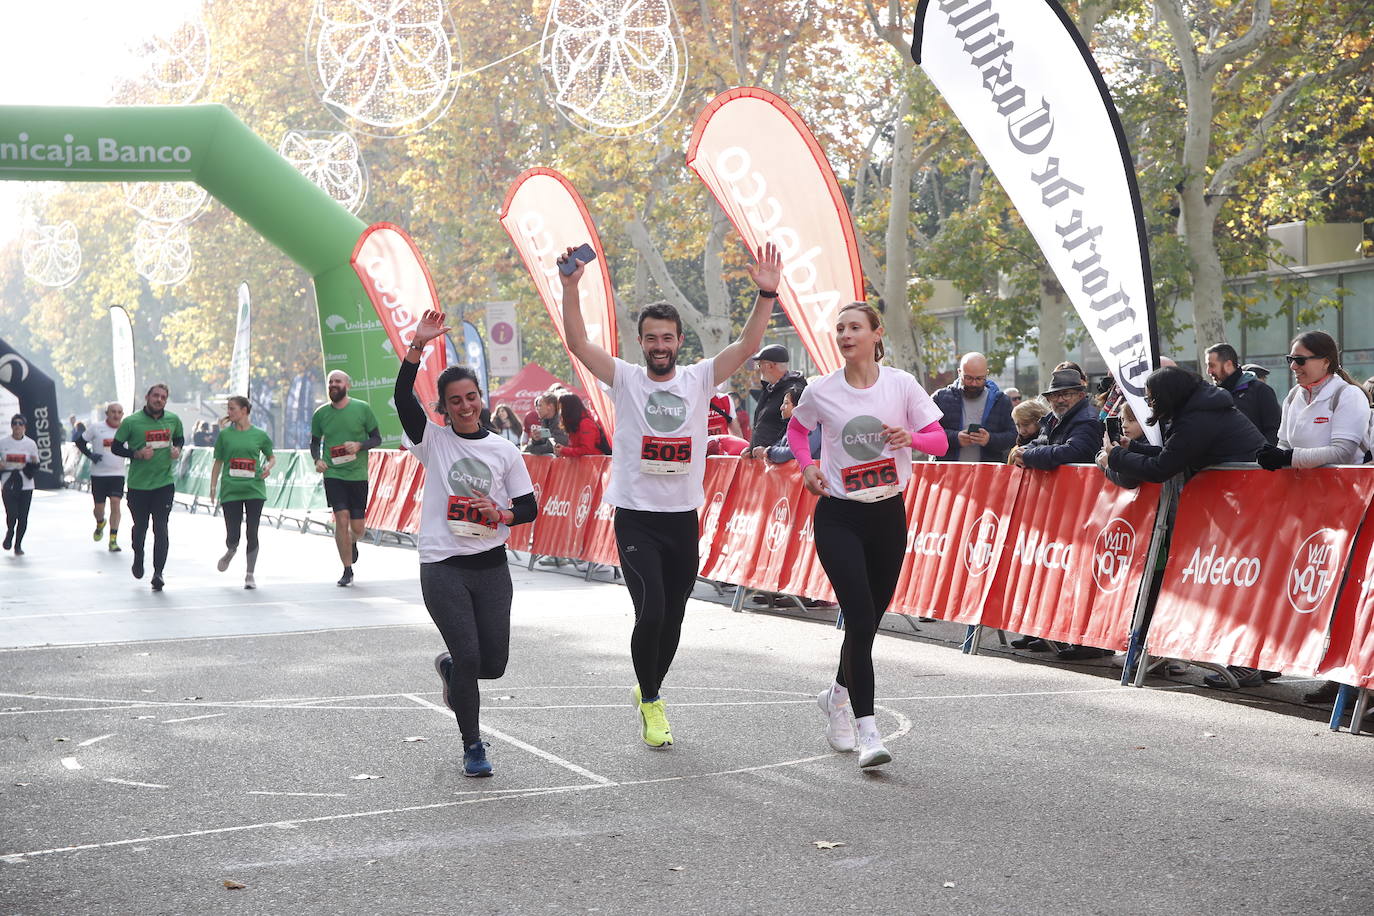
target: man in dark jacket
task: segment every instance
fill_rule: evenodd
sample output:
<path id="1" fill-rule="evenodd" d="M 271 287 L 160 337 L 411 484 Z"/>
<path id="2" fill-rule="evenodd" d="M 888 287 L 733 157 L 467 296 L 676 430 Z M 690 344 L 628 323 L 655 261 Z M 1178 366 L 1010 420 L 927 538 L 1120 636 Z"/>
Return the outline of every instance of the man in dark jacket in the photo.
<path id="1" fill-rule="evenodd" d="M 1041 394 L 1051 404 L 1052 412 L 1041 421 L 1041 437 L 1030 445 L 1014 449 L 1011 454 L 1011 461 L 1018 466 L 1046 470 L 1052 470 L 1062 465 L 1076 463 L 1092 463 L 1102 445 L 1103 429 L 1096 410 L 1088 399 L 1082 375 L 1074 368 L 1054 371 L 1050 387 Z"/>
<path id="2" fill-rule="evenodd" d="M 1231 345 L 1223 343 L 1211 346 L 1206 350 L 1207 371 L 1218 387 L 1229 392 L 1237 409 L 1254 424 L 1269 445 L 1276 445 L 1282 416 L 1276 393 L 1252 373 L 1239 368 L 1239 356 Z"/>
<path id="3" fill-rule="evenodd" d="M 959 365 L 959 374 L 954 382 L 934 393 L 933 400 L 942 412 L 941 424 L 945 431 L 950 448 L 937 460 L 972 462 L 1004 463 L 1016 439 L 1016 431 L 1011 415 L 1012 402 L 989 377 L 986 357 L 979 353 L 972 352 L 963 356 Z M 967 431 L 973 424 L 981 428 L 975 432 Z"/>
<path id="4" fill-rule="evenodd" d="M 781 439 L 786 429 L 786 423 L 781 414 L 783 395 L 788 389 L 795 389 L 798 396 L 807 383 L 800 373 L 788 370 L 789 353 L 783 345 L 773 344 L 763 347 L 752 359 L 753 366 L 759 371 L 761 387 L 754 392 L 757 402 L 753 417 L 753 426 L 750 437 L 750 447 L 770 447 Z"/>

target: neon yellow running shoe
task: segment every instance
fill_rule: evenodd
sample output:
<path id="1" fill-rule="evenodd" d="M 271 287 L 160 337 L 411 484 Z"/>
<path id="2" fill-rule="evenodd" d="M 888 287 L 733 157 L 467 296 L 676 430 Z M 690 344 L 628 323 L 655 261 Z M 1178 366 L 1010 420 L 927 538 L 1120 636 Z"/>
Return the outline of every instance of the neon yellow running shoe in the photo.
<path id="1" fill-rule="evenodd" d="M 658 749 L 671 746 L 673 742 L 671 731 L 666 715 L 665 702 L 661 699 L 651 702 L 643 702 L 640 689 L 637 684 L 633 689 L 632 693 L 638 709 L 641 725 L 643 741 L 650 747 Z"/>
<path id="2" fill-rule="evenodd" d="M 102 520 L 97 522 L 97 524 L 93 534 L 93 541 L 98 542 L 102 539 L 106 523 Z"/>

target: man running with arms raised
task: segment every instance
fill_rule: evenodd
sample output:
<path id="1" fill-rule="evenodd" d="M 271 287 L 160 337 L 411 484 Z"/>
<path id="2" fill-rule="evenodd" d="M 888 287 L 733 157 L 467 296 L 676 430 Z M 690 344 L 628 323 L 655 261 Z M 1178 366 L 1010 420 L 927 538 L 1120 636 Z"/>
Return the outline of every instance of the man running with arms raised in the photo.
<path id="1" fill-rule="evenodd" d="M 776 247 L 769 242 L 748 272 L 760 290 L 740 339 L 724 348 L 718 356 L 678 368 L 677 354 L 682 342 L 682 323 L 676 309 L 664 302 L 645 306 L 638 315 L 638 337 L 646 366 L 633 365 L 615 357 L 588 339 L 577 291 L 584 265 L 562 277 L 565 334 L 569 351 L 612 391 L 615 414 L 611 480 L 603 499 L 617 509 L 614 523 L 619 559 L 636 611 L 630 649 L 638 683 L 633 692 L 638 707 L 644 743 L 658 749 L 672 744 L 673 739 L 659 690 L 677 650 L 685 609 L 699 568 L 697 508 L 702 504 L 708 404 L 716 386 L 733 375 L 760 346 L 777 296 L 782 264 Z"/>
<path id="2" fill-rule="evenodd" d="M 121 550 L 116 540 L 121 519 L 121 506 L 125 485 L 125 460 L 114 453 L 112 449 L 116 433 L 124 417 L 124 409 L 119 403 L 113 402 L 107 406 L 103 421 L 92 423 L 74 441 L 77 448 L 91 460 L 90 484 L 94 505 L 93 510 L 96 524 L 92 540 L 100 542 L 106 523 L 106 502 L 109 502 L 109 527 L 108 552 L 117 552 Z"/>
<path id="3" fill-rule="evenodd" d="M 340 587 L 351 586 L 354 577 L 353 565 L 358 559 L 357 543 L 365 534 L 365 519 L 368 496 L 368 449 L 379 446 L 381 441 L 378 423 L 372 410 L 366 402 L 348 397 L 351 378 L 341 370 L 335 370 L 328 375 L 329 402 L 316 410 L 312 419 L 310 451 L 318 471 L 323 474 L 326 498 L 334 516 L 336 545 L 344 573 L 337 583 Z"/>
<path id="4" fill-rule="evenodd" d="M 165 409 L 169 398 L 169 388 L 159 382 L 147 389 L 144 408 L 124 418 L 115 434 L 111 449 L 117 456 L 130 458 L 127 483 L 129 508 L 133 517 L 132 538 L 134 556 L 131 573 L 140 580 L 144 574 L 144 547 L 150 520 L 154 538 L 152 589 L 160 592 L 164 586 L 163 573 L 169 550 L 168 522 L 175 495 L 172 462 L 180 459 L 184 442 L 184 428 L 178 416 Z"/>

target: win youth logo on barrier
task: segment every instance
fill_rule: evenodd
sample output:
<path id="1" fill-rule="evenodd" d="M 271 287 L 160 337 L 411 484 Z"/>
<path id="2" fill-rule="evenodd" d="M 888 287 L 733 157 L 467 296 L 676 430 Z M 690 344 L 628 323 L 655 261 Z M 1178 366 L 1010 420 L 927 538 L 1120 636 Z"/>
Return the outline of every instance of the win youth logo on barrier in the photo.
<path id="1" fill-rule="evenodd" d="M 591 506 L 593 495 L 592 489 L 590 485 L 584 485 L 580 492 L 574 518 L 574 523 L 576 528 L 582 528 L 588 517 L 591 511 Z"/>
<path id="2" fill-rule="evenodd" d="M 1092 564 L 1094 580 L 1099 590 L 1106 593 L 1112 593 L 1120 589 L 1127 579 L 1136 542 L 1136 533 L 1134 528 L 1122 518 L 1114 517 L 1103 528 L 1095 541 Z"/>
<path id="3" fill-rule="evenodd" d="M 1322 528 L 1307 537 L 1298 549 L 1289 568 L 1285 592 L 1290 605 L 1298 614 L 1310 614 L 1320 607 L 1338 579 L 1342 535 L 1328 528 Z"/>
<path id="4" fill-rule="evenodd" d="M 980 577 L 989 571 L 993 563 L 998 532 L 1001 524 L 999 516 L 991 510 L 986 510 L 969 526 L 964 536 L 963 559 L 965 567 L 972 577 Z"/>
<path id="5" fill-rule="evenodd" d="M 769 515 L 769 519 L 765 531 L 765 545 L 770 554 L 786 547 L 788 535 L 791 530 L 791 517 L 790 502 L 786 497 L 782 497 L 774 505 Z"/>

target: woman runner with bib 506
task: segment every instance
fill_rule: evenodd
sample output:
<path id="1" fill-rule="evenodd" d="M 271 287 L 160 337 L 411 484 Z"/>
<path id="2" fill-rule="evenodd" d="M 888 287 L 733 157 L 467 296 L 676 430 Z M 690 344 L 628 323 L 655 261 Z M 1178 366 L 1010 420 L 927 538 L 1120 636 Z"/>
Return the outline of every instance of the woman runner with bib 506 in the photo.
<path id="1" fill-rule="evenodd" d="M 826 737 L 835 750 L 852 751 L 858 746 L 860 767 L 876 766 L 891 761 L 875 722 L 872 647 L 879 623 L 893 596 L 903 561 L 908 533 L 902 493 L 910 475 L 912 446 L 933 455 L 944 455 L 949 445 L 940 425 L 941 411 L 909 373 L 879 364 L 884 352 L 881 340 L 883 329 L 876 309 L 857 301 L 840 309 L 835 333 L 845 365 L 805 388 L 788 424 L 788 437 L 809 491 L 821 497 L 813 514 L 816 551 L 843 611 L 846 623 L 839 668 L 834 683 L 819 695 L 819 703 L 828 720 Z M 812 461 L 808 435 L 818 423 L 823 428 L 820 463 Z M 849 722 L 851 704 L 856 722 Z"/>
<path id="2" fill-rule="evenodd" d="M 532 482 L 517 446 L 479 425 L 484 402 L 473 370 L 463 366 L 450 366 L 438 378 L 436 411 L 444 413 L 446 426 L 430 422 L 413 391 L 422 352 L 428 343 L 448 332 L 443 313 L 431 310 L 424 313 L 401 364 L 393 394 L 404 432 L 403 444 L 426 468 L 419 537 L 420 581 L 424 601 L 449 650 L 435 659 L 446 705 L 455 712 L 464 746 L 464 776 L 489 777 L 493 771 L 480 736 L 478 680 L 502 677 L 508 660 L 512 587 L 505 547 L 512 526 L 533 521 L 537 511 Z"/>

